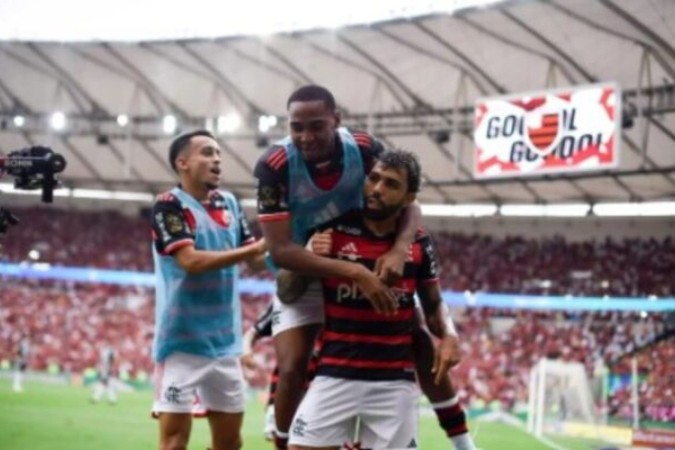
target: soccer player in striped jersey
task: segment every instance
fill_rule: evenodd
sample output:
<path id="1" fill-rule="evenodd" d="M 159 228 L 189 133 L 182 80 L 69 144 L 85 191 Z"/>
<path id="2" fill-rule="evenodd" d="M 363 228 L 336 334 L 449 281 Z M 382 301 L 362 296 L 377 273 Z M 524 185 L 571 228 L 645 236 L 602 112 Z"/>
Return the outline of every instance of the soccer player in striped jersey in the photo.
<path id="1" fill-rule="evenodd" d="M 318 256 L 303 248 L 316 228 L 350 210 L 361 207 L 363 181 L 383 146 L 369 134 L 340 127 L 341 117 L 332 94 L 322 86 L 308 85 L 294 91 L 287 101 L 290 135 L 271 147 L 257 162 L 254 174 L 258 180 L 258 213 L 261 227 L 274 263 L 279 267 L 310 276 L 342 276 L 354 280 L 377 310 L 392 314 L 395 310 L 395 298 L 386 284 L 401 275 L 406 252 L 421 221 L 421 212 L 418 204 L 406 209 L 397 236 L 396 245 L 379 259 L 374 272 L 361 265 Z M 323 316 L 320 284 L 316 282 L 310 284 L 305 294 L 292 306 L 275 302 L 273 332 L 280 373 L 275 402 L 277 448 L 285 449 L 289 426 L 302 396 L 308 363 Z"/>
<path id="2" fill-rule="evenodd" d="M 290 447 L 296 450 L 340 448 L 353 436 L 355 419 L 359 419 L 361 435 L 357 444 L 367 448 L 417 448 L 417 389 L 414 383 L 416 368 L 422 385 L 432 383 L 437 389 L 432 396 L 447 395 L 450 388 L 447 371 L 459 361 L 458 337 L 447 326 L 443 310 L 434 245 L 429 235 L 421 228 L 408 251 L 403 276 L 395 284 L 399 305 L 398 312 L 389 316 L 378 313 L 366 302 L 354 283 L 342 277 L 323 278 L 325 305 L 325 322 L 317 375 L 298 410 L 291 427 Z M 314 246 L 316 252 L 327 253 L 334 258 L 357 262 L 371 269 L 379 256 L 391 247 L 402 209 L 413 201 L 419 188 L 420 170 L 416 158 L 407 151 L 384 152 L 366 179 L 364 187 L 364 208 L 347 214 L 326 225 L 330 232 L 329 246 Z M 455 398 L 450 398 L 447 405 L 435 405 L 444 428 L 452 432 L 451 438 L 456 448 L 464 450 L 475 449 L 466 429 L 466 418 Z M 419 363 L 419 345 L 413 346 L 420 334 L 415 309 L 414 293 L 419 296 L 429 330 L 441 340 L 432 355 L 420 354 L 432 363 Z M 426 368 L 429 374 L 419 373 Z"/>

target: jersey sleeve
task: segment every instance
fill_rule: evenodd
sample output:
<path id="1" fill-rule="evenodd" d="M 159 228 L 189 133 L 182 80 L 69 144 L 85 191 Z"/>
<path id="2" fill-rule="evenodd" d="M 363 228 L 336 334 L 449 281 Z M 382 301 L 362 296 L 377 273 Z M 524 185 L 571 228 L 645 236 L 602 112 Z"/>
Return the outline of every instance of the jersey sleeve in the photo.
<path id="1" fill-rule="evenodd" d="M 192 230 L 180 203 L 177 199 L 169 194 L 163 194 L 153 206 L 151 222 L 153 241 L 157 252 L 163 255 L 171 255 L 177 250 L 188 245 L 194 245 L 194 234 Z"/>
<path id="2" fill-rule="evenodd" d="M 240 204 L 239 200 L 235 199 L 236 205 L 238 212 L 238 218 L 240 227 L 240 234 L 239 238 L 240 246 L 248 245 L 254 243 L 256 240 L 251 230 L 251 228 L 246 215 Z"/>
<path id="3" fill-rule="evenodd" d="M 272 146 L 258 161 L 254 170 L 254 174 L 258 181 L 257 196 L 257 207 L 258 217 L 261 222 L 279 220 L 285 220 L 290 217 L 290 213 L 288 205 L 288 164 L 286 151 L 284 147 L 280 146 Z"/>
<path id="4" fill-rule="evenodd" d="M 426 283 L 438 283 L 440 274 L 435 244 L 431 236 L 425 233 L 418 241 L 422 251 L 422 258 L 419 276 L 419 281 Z"/>
<path id="5" fill-rule="evenodd" d="M 352 134 L 361 152 L 363 163 L 365 173 L 369 173 L 372 168 L 379 157 L 384 150 L 384 146 L 381 141 L 378 140 L 368 133 L 360 131 L 351 131 Z"/>

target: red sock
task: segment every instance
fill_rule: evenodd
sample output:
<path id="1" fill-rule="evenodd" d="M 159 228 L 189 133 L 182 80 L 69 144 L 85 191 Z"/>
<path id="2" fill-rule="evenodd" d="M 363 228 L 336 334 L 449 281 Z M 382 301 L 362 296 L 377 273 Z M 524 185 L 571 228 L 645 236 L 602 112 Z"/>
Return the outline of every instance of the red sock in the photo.
<path id="1" fill-rule="evenodd" d="M 441 427 L 449 437 L 460 435 L 468 432 L 467 422 L 465 413 L 458 401 L 457 397 L 443 402 L 432 404 L 432 406 L 437 416 Z"/>

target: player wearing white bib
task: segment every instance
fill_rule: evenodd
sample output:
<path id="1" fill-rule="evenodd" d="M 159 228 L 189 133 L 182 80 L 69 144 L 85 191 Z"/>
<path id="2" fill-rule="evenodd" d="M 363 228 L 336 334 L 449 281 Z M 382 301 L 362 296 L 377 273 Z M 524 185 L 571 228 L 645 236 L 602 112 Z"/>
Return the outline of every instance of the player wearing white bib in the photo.
<path id="1" fill-rule="evenodd" d="M 117 401 L 117 392 L 115 384 L 116 381 L 114 377 L 114 366 L 116 357 L 114 349 L 111 346 L 107 345 L 101 349 L 97 371 L 98 379 L 94 386 L 92 397 L 93 403 L 98 403 L 102 398 L 105 392 L 109 404 L 115 404 Z"/>

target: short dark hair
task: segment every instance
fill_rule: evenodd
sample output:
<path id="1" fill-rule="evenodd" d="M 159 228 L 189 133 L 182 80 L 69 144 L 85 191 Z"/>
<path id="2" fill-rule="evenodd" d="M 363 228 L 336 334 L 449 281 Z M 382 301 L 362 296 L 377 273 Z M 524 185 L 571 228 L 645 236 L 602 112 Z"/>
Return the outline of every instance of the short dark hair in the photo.
<path id="1" fill-rule="evenodd" d="M 336 103 L 333 94 L 325 87 L 317 85 L 306 85 L 299 88 L 292 93 L 288 99 L 287 104 L 287 109 L 289 108 L 291 103 L 298 101 L 304 102 L 309 101 L 323 101 L 325 106 L 331 111 L 335 111 L 336 107 Z"/>
<path id="2" fill-rule="evenodd" d="M 408 192 L 416 193 L 420 190 L 421 176 L 421 169 L 417 158 L 413 153 L 403 150 L 396 149 L 392 150 L 385 150 L 376 160 L 385 167 L 395 169 L 405 169 L 407 173 Z"/>
<path id="3" fill-rule="evenodd" d="M 205 136 L 210 138 L 215 139 L 212 133 L 207 130 L 203 129 L 199 129 L 181 135 L 175 138 L 172 142 L 169 148 L 169 161 L 172 168 L 175 172 L 178 172 L 176 165 L 176 160 L 180 153 L 189 145 L 190 141 L 193 137 L 200 136 Z"/>

